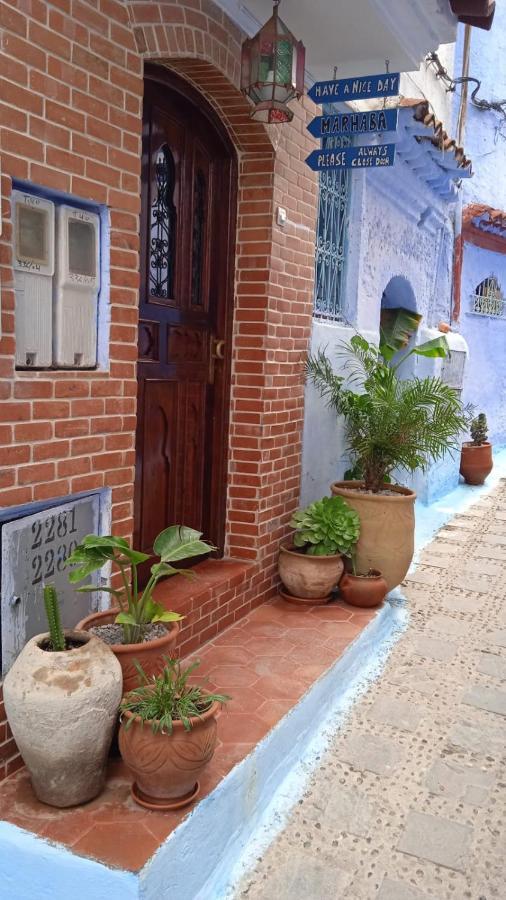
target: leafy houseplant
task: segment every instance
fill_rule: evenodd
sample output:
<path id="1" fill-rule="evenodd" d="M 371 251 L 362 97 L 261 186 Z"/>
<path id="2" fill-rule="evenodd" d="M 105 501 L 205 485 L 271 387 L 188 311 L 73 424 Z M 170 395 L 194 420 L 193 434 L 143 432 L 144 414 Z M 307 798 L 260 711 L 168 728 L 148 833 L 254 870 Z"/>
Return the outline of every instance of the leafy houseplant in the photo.
<path id="1" fill-rule="evenodd" d="M 345 498 L 360 515 L 361 534 L 357 547 L 358 565 L 363 572 L 373 569 L 383 572 L 389 591 L 404 579 L 412 558 L 414 543 L 414 492 L 387 482 L 395 469 L 403 469 L 409 472 L 427 469 L 430 463 L 456 448 L 459 432 L 466 427 L 469 418 L 457 392 L 435 377 L 400 379 L 398 369 L 412 353 L 428 357 L 444 357 L 449 349 L 444 335 L 396 356 L 405 344 L 406 335 L 383 332 L 379 349 L 357 334 L 341 348 L 341 355 L 345 356 L 344 375 L 334 374 L 329 357 L 321 350 L 307 359 L 306 368 L 307 377 L 335 412 L 344 416 L 349 449 L 355 463 L 363 474 L 363 480 L 337 483 L 332 486 L 332 492 Z"/>
<path id="2" fill-rule="evenodd" d="M 80 622 L 78 627 L 90 629 L 110 639 L 109 624 L 114 623 L 121 626 L 122 642 L 114 642 L 110 645 L 122 664 L 125 693 L 138 684 L 138 676 L 135 661 L 139 661 L 148 675 L 158 674 L 163 668 L 163 655 L 171 651 L 176 641 L 182 616 L 175 612 L 168 611 L 154 599 L 153 592 L 160 579 L 180 574 L 190 578 L 194 576 L 193 570 L 176 568 L 173 563 L 208 554 L 214 547 L 201 539 L 201 533 L 185 526 L 174 525 L 162 531 L 154 541 L 153 550 L 160 559 L 151 566 L 149 581 L 142 590 L 139 586 L 138 566 L 150 559 L 149 555 L 130 548 L 126 539 L 109 536 L 87 536 L 69 558 L 68 564 L 75 567 L 69 573 L 70 582 L 77 583 L 109 562 L 119 573 L 119 587 L 85 586 L 78 590 L 107 590 L 118 606 L 104 612 L 95 613 Z M 155 635 L 151 626 L 161 626 Z"/>
<path id="3" fill-rule="evenodd" d="M 118 569 L 121 577 L 121 587 L 83 586 L 78 591 L 94 591 L 105 590 L 113 596 L 120 609 L 114 621 L 123 626 L 123 644 L 139 643 L 143 640 L 148 625 L 158 622 L 175 622 L 183 618 L 177 613 L 168 611 L 153 599 L 153 592 L 160 579 L 178 574 L 190 577 L 194 574 L 191 570 L 181 570 L 174 567 L 172 563 L 207 554 L 214 548 L 206 542 L 201 540 L 201 533 L 187 527 L 175 525 L 163 530 L 154 541 L 153 550 L 160 560 L 151 566 L 151 575 L 144 589 L 139 590 L 138 566 L 150 559 L 150 555 L 131 549 L 126 539 L 110 536 L 87 535 L 68 559 L 68 564 L 76 567 L 69 572 L 70 583 L 77 583 L 110 562 Z"/>
<path id="4" fill-rule="evenodd" d="M 107 759 L 122 693 L 122 673 L 120 665 L 109 647 L 93 635 L 80 631 L 62 630 L 57 596 L 54 586 L 44 586 L 44 601 L 50 633 L 36 636 L 28 641 L 5 678 L 3 688 L 6 711 L 13 735 L 30 775 L 36 796 L 44 803 L 61 808 L 87 802 L 99 794 L 104 782 Z"/>
<path id="5" fill-rule="evenodd" d="M 292 546 L 280 545 L 279 574 L 286 590 L 282 595 L 293 602 L 325 602 L 329 599 L 331 590 L 336 586 L 344 568 L 341 554 L 349 553 L 356 542 L 360 532 L 360 522 L 357 514 L 341 497 L 325 497 L 294 513 L 290 525 L 295 528 Z"/>
<path id="6" fill-rule="evenodd" d="M 230 699 L 227 695 L 207 692 L 203 687 L 189 684 L 189 678 L 200 663 L 196 661 L 183 670 L 179 662 L 165 657 L 163 670 L 157 675 L 149 678 L 139 665 L 141 685 L 125 696 L 121 705 L 121 724 L 119 742 L 122 757 L 136 779 L 132 789 L 133 798 L 142 806 L 159 809 L 173 809 L 190 803 L 198 794 L 198 777 L 213 756 L 217 737 L 216 714 L 220 705 Z"/>
<path id="7" fill-rule="evenodd" d="M 488 440 L 488 425 L 485 413 L 481 413 L 470 424 L 471 442 L 465 442 L 462 447 L 461 454 L 460 471 L 466 482 L 472 485 L 483 484 L 486 478 L 492 470 L 493 466 L 492 446 Z"/>

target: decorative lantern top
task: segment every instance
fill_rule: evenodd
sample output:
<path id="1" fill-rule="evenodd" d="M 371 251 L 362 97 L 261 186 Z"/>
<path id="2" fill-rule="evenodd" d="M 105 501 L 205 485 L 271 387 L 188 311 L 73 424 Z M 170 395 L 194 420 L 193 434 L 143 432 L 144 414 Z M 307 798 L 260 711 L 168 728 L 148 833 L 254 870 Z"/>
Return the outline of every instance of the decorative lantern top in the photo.
<path id="1" fill-rule="evenodd" d="M 268 123 L 282 123 L 292 121 L 293 113 L 286 104 L 304 93 L 305 49 L 301 41 L 297 41 L 278 15 L 279 0 L 274 1 L 273 15 L 254 37 L 245 41 L 242 48 L 241 90 L 255 104 L 250 116 L 256 120 Z"/>

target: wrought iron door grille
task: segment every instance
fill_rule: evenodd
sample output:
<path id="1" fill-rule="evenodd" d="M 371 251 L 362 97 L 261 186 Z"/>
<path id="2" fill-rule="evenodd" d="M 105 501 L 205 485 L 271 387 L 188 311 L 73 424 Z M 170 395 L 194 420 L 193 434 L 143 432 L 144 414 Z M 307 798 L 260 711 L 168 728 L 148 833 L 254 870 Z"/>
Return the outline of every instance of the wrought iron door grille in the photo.
<path id="1" fill-rule="evenodd" d="M 339 321 L 343 319 L 343 296 L 345 280 L 345 262 L 349 217 L 349 208 L 351 177 L 350 171 L 343 169 L 319 173 L 319 196 L 315 256 L 315 289 L 314 312 L 315 317 L 330 319 Z M 329 149 L 346 147 L 352 144 L 351 138 L 344 137 L 330 137 L 322 139 L 322 148 Z M 324 109 L 324 114 L 331 114 L 336 111 L 332 107 Z"/>

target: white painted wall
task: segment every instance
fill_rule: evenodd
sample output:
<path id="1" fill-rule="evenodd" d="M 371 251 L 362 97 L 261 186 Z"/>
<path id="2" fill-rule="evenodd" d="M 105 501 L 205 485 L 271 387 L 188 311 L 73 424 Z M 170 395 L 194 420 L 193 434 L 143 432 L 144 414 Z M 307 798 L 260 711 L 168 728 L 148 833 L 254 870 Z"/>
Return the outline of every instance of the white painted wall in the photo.
<path id="1" fill-rule="evenodd" d="M 452 133 L 452 112 L 453 98 L 451 93 L 447 92 L 443 82 L 436 78 L 434 68 L 423 60 L 418 70 L 404 73 L 401 76 L 400 90 L 403 97 L 410 98 L 421 98 L 429 101 L 433 112 L 442 121 L 447 132 Z M 443 65 L 453 78 L 455 70 L 455 44 L 441 44 L 438 48 L 431 48 L 436 50 Z"/>

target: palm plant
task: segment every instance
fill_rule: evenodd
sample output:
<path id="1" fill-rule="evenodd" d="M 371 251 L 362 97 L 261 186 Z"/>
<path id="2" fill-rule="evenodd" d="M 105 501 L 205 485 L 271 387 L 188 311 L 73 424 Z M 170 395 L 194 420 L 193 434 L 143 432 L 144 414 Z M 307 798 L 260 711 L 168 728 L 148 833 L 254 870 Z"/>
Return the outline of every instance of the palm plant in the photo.
<path id="1" fill-rule="evenodd" d="M 378 348 L 356 334 L 348 344 L 342 345 L 341 354 L 348 356 L 344 376 L 334 374 L 329 358 L 322 349 L 306 360 L 306 375 L 331 408 L 345 417 L 348 445 L 355 463 L 363 473 L 366 489 L 377 494 L 394 469 L 400 468 L 410 472 L 427 469 L 430 463 L 458 448 L 457 436 L 469 424 L 469 413 L 462 405 L 458 392 L 435 377 L 400 379 L 397 373 L 400 366 L 412 352 L 427 356 L 443 356 L 447 354 L 446 339 L 442 337 L 412 349 L 393 365 L 388 363 L 395 353 L 391 346 Z"/>

